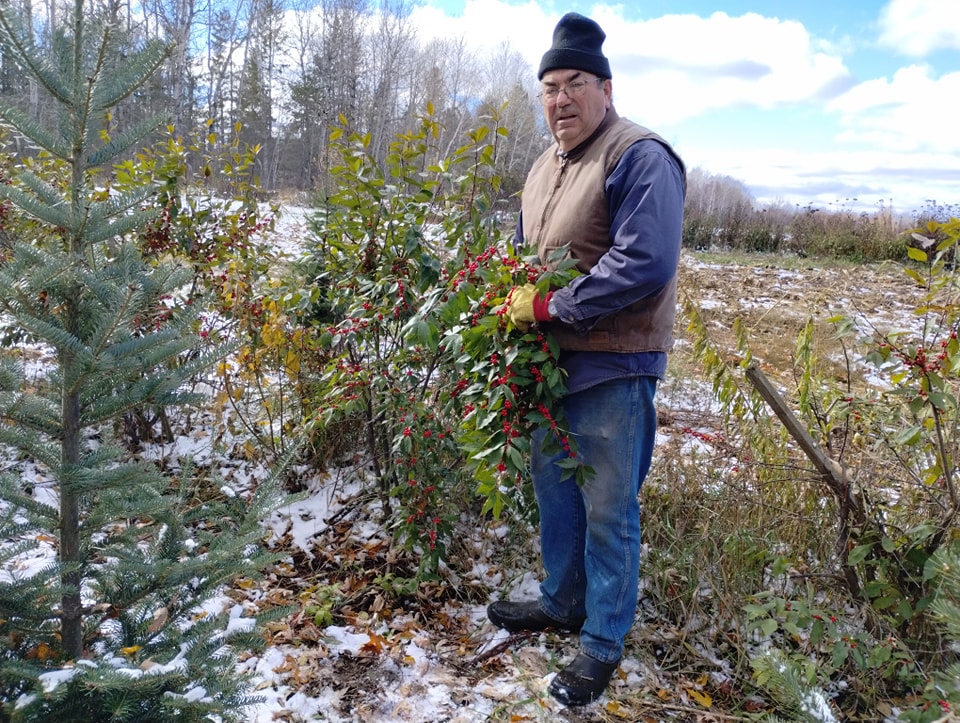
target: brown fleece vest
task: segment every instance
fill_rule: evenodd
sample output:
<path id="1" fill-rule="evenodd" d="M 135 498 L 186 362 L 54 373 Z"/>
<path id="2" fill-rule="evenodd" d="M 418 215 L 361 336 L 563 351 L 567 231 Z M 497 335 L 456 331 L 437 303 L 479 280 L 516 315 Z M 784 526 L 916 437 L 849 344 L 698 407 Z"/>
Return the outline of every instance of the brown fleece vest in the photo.
<path id="1" fill-rule="evenodd" d="M 610 247 L 610 221 L 604 183 L 628 147 L 642 139 L 655 139 L 676 157 L 669 145 L 657 134 L 626 119 L 621 119 L 611 107 L 596 134 L 564 157 L 558 155 L 556 145 L 544 152 L 535 162 L 527 178 L 522 195 L 523 231 L 525 242 L 536 246 L 539 258 L 545 262 L 555 249 L 567 246 L 580 271 L 586 274 Z M 667 351 L 672 347 L 677 285 L 675 276 L 661 291 L 601 320 L 588 333 L 580 334 L 567 324 L 551 322 L 543 326 L 557 338 L 562 349 L 624 352 Z"/>

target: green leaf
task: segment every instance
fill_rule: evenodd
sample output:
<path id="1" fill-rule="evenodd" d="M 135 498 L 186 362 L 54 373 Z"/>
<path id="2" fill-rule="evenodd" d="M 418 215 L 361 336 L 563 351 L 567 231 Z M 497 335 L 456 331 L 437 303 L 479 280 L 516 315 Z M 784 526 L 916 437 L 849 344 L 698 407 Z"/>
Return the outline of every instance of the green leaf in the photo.
<path id="1" fill-rule="evenodd" d="M 928 280 L 924 277 L 918 272 L 914 269 L 910 268 L 905 268 L 904 270 L 905 274 L 915 281 L 918 285 L 922 287 L 926 287 Z"/>
<path id="2" fill-rule="evenodd" d="M 810 640 L 812 645 L 817 646 L 823 641 L 825 629 L 825 626 L 822 620 L 816 619 L 811 626 L 810 631 Z"/>
<path id="3" fill-rule="evenodd" d="M 511 464 L 515 470 L 523 471 L 526 467 L 526 461 L 520 450 L 513 446 L 508 449 L 508 456 Z"/>
<path id="4" fill-rule="evenodd" d="M 873 547 L 873 543 L 867 543 L 865 544 L 858 545 L 851 550 L 847 558 L 847 564 L 853 566 L 862 562 L 868 555 L 871 551 Z"/>
<path id="5" fill-rule="evenodd" d="M 924 263 L 928 263 L 928 256 L 927 252 L 921 249 L 911 246 L 907 248 L 908 257 L 913 260 Z"/>
<path id="6" fill-rule="evenodd" d="M 747 604 L 742 607 L 747 615 L 747 620 L 752 620 L 758 617 L 765 616 L 768 614 L 768 610 L 766 606 L 751 604 Z"/>
<path id="7" fill-rule="evenodd" d="M 921 426 L 912 426 L 900 431 L 894 436 L 893 443 L 896 446 L 913 445 L 920 441 L 922 430 Z"/>
<path id="8" fill-rule="evenodd" d="M 433 324 L 428 323 L 421 319 L 416 326 L 417 337 L 421 345 L 433 351 L 437 349 L 439 342 L 439 329 Z"/>
<path id="9" fill-rule="evenodd" d="M 867 662 L 869 666 L 875 668 L 880 666 L 887 662 L 890 658 L 892 653 L 892 645 L 884 643 L 872 647 L 868 656 Z"/>
<path id="10" fill-rule="evenodd" d="M 897 607 L 897 614 L 900 619 L 905 621 L 913 619 L 913 610 L 908 600 L 904 598 L 900 598 Z M 918 603 L 917 612 L 921 610 L 920 606 Z"/>
<path id="11" fill-rule="evenodd" d="M 932 391 L 928 394 L 928 398 L 931 404 L 933 404 L 935 408 L 941 411 L 947 411 L 956 407 L 954 398 L 950 395 L 935 391 Z"/>
<path id="12" fill-rule="evenodd" d="M 863 587 L 864 593 L 868 598 L 875 599 L 887 594 L 895 589 L 891 584 L 881 580 L 876 580 L 872 581 L 868 581 Z"/>
<path id="13" fill-rule="evenodd" d="M 840 669 L 846 661 L 850 649 L 847 643 L 841 640 L 835 643 L 832 653 L 832 664 L 835 669 Z"/>
<path id="14" fill-rule="evenodd" d="M 899 596 L 889 595 L 888 596 L 880 597 L 872 601 L 872 607 L 877 610 L 884 610 L 893 606 L 898 603 L 901 599 Z"/>

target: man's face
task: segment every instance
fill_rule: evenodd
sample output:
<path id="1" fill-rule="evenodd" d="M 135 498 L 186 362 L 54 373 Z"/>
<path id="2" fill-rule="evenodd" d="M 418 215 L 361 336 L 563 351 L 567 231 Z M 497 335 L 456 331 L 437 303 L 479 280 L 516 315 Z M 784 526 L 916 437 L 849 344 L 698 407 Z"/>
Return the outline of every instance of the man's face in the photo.
<path id="1" fill-rule="evenodd" d="M 610 106 L 612 87 L 610 80 L 601 81 L 595 76 L 580 70 L 556 69 L 546 72 L 541 80 L 543 93 L 542 100 L 546 120 L 562 151 L 570 151 L 591 135 L 601 122 Z M 550 93 L 559 89 L 565 90 L 549 98 Z"/>

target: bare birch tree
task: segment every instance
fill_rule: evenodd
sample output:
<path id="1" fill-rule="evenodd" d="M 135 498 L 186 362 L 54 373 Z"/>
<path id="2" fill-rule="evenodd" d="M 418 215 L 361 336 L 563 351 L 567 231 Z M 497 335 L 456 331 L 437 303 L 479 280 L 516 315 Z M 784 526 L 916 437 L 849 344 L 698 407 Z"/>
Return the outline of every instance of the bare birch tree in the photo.
<path id="1" fill-rule="evenodd" d="M 376 157 L 384 158 L 389 143 L 404 119 L 405 99 L 411 94 L 411 61 L 416 51 L 416 31 L 409 19 L 409 14 L 413 4 L 408 0 L 381 0 L 376 25 L 367 38 L 368 95 L 365 109 L 366 129 L 371 136 L 371 147 Z"/>

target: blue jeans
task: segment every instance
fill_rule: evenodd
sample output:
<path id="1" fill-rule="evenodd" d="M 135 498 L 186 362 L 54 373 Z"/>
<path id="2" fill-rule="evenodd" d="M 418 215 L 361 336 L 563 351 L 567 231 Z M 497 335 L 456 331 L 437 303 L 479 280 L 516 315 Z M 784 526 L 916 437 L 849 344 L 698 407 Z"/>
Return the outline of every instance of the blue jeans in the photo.
<path id="1" fill-rule="evenodd" d="M 541 553 L 546 576 L 540 585 L 542 610 L 556 620 L 586 619 L 580 633 L 581 651 L 606 664 L 621 659 L 625 638 L 633 623 L 638 597 L 640 554 L 640 488 L 650 466 L 656 431 L 656 413 L 654 398 L 658 380 L 650 375 L 609 381 L 565 397 L 562 405 L 583 462 L 594 470 L 594 477 L 580 488 L 573 476 L 561 481 L 563 470 L 553 463 L 564 453 L 548 456 L 541 452 L 545 431 L 538 431 L 532 438 L 531 472 L 540 514 Z"/>

